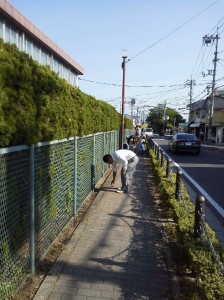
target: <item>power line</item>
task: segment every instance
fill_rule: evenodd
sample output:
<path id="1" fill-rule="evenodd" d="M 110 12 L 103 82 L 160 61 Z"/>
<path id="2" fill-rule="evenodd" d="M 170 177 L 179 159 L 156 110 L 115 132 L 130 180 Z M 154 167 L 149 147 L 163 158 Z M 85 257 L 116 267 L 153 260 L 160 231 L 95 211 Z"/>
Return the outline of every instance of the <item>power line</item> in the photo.
<path id="1" fill-rule="evenodd" d="M 216 88 L 216 89 L 224 86 L 224 85 L 222 85 L 217 87 Z"/>
<path id="2" fill-rule="evenodd" d="M 110 83 L 100 82 L 91 80 L 80 78 L 79 79 L 79 80 L 88 82 L 93 83 L 104 85 L 115 86 L 121 87 L 121 84 L 116 84 Z"/>
<path id="3" fill-rule="evenodd" d="M 179 26 L 175 29 L 160 39 L 156 42 L 151 45 L 145 49 L 141 51 L 129 59 L 127 60 L 129 61 L 135 58 L 144 52 L 148 50 L 165 39 L 170 36 L 177 31 L 183 27 L 194 19 L 200 15 L 205 11 L 208 9 L 217 2 L 220 0 L 216 0 L 204 9 L 192 17 L 181 25 Z"/>
<path id="4" fill-rule="evenodd" d="M 196 101 L 196 99 L 200 96 L 206 92 L 206 89 L 205 89 L 193 98 L 194 100 L 195 103 Z M 204 95 L 203 97 L 199 100 L 203 99 Z M 197 101 L 199 101 L 198 99 Z"/>
<path id="5" fill-rule="evenodd" d="M 213 30 L 216 29 L 217 29 L 218 26 L 224 18 L 223 16 L 218 23 L 214 26 L 208 35 L 210 35 Z M 219 27 L 220 29 L 223 25 L 224 27 L 224 23 L 220 25 Z"/>
<path id="6" fill-rule="evenodd" d="M 224 23 L 223 22 L 220 26 L 219 24 L 223 21 L 224 17 L 222 17 L 218 23 L 211 29 L 208 35 L 210 35 L 213 30 L 217 28 L 218 24 L 220 29 L 223 25 L 224 27 Z M 203 43 L 200 49 L 199 53 L 193 68 L 191 75 L 193 77 L 192 75 L 195 69 L 201 53 L 203 47 Z M 199 70 L 200 66 L 202 63 L 205 53 L 205 50 L 202 57 L 202 58 L 198 66 L 197 72 L 195 74 L 195 79 L 196 77 L 196 76 Z M 204 66 L 207 61 L 209 55 L 211 51 L 211 47 L 209 53 L 207 56 L 207 58 L 205 62 L 204 61 Z M 202 68 L 203 70 L 203 67 Z M 198 76 L 199 78 L 199 75 Z"/>
<path id="7" fill-rule="evenodd" d="M 176 87 L 185 85 L 183 84 L 173 84 L 171 85 L 161 85 L 157 86 L 149 85 L 136 86 L 126 85 L 124 86 L 131 88 L 157 88 L 172 87 Z M 97 84 L 113 86 L 121 87 L 123 85 L 119 84 L 109 83 L 96 81 L 80 78 L 78 78 L 82 81 L 84 81 Z"/>
<path id="8" fill-rule="evenodd" d="M 189 77 L 194 77 L 192 75 L 196 66 L 200 56 L 201 52 L 203 48 L 203 43 L 202 45 L 199 52 L 195 63 L 193 69 L 191 73 L 191 76 Z M 199 64 L 199 66 L 200 66 L 200 65 Z M 197 72 L 196 73 L 197 75 Z"/>
<path id="9" fill-rule="evenodd" d="M 219 61 L 218 60 L 219 66 L 220 64 L 223 68 L 224 66 L 220 61 Z"/>
<path id="10" fill-rule="evenodd" d="M 218 79 L 215 81 L 217 82 L 224 79 L 224 77 L 222 77 Z"/>
<path id="11" fill-rule="evenodd" d="M 213 46 L 209 47 L 209 50 L 205 59 L 204 61 L 204 59 L 206 52 L 208 48 L 207 46 L 204 51 L 200 62 L 198 66 L 197 71 L 194 76 L 195 81 L 199 76 L 203 75 L 202 74 L 202 70 L 203 71 L 206 64 L 208 60 L 210 54 L 211 54 L 212 47 Z M 201 68 L 201 73 L 199 69 Z"/>
<path id="12" fill-rule="evenodd" d="M 162 98 L 164 94 L 166 94 L 182 90 L 186 88 L 186 84 L 180 84 L 178 88 L 170 89 L 168 90 L 156 91 L 149 93 L 137 94 L 133 95 L 133 94 L 126 97 L 126 99 L 129 98 L 134 98 L 141 97 L 141 101 L 144 100 L 150 99 L 151 102 L 153 96 L 154 101 L 157 98 L 162 96 Z M 107 100 L 104 101 L 108 102 L 114 102 L 121 99 L 120 95 L 119 97 L 114 98 Z M 143 98 L 143 96 L 150 96 L 150 98 Z M 186 96 L 181 96 L 184 97 L 186 98 Z M 201 84 L 199 84 L 199 85 L 203 85 Z M 203 84 L 204 85 L 204 82 Z M 157 96 L 154 96 L 155 95 Z"/>

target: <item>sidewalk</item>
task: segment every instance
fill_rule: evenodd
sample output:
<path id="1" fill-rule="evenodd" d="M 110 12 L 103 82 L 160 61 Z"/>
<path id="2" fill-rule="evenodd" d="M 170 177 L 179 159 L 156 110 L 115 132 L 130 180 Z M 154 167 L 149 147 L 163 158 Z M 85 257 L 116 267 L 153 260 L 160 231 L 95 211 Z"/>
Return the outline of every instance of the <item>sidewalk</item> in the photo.
<path id="1" fill-rule="evenodd" d="M 153 196 L 153 186 L 150 182 L 150 176 L 148 162 L 148 158 L 140 157 L 138 166 L 129 186 L 129 194 L 116 194 L 116 189 L 111 187 L 112 173 L 108 178 L 93 202 L 90 208 L 52 268 L 35 295 L 34 300 L 52 299 L 70 300 L 119 299 L 134 300 L 143 299 L 158 300 L 173 299 L 172 295 L 178 295 L 178 286 L 175 275 L 171 269 L 171 256 L 163 231 L 163 224 L 167 221 L 161 218 L 159 210 Z M 116 187 L 119 187 L 120 179 L 117 175 Z"/>

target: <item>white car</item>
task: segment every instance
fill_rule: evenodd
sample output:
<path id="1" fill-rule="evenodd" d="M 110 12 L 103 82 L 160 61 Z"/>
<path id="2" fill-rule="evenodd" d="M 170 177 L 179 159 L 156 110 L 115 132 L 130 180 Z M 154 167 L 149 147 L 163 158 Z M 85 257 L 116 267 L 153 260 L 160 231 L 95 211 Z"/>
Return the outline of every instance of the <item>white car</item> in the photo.
<path id="1" fill-rule="evenodd" d="M 148 138 L 153 138 L 153 129 L 151 128 L 145 128 L 143 132 L 143 135 L 147 136 L 145 137 Z"/>

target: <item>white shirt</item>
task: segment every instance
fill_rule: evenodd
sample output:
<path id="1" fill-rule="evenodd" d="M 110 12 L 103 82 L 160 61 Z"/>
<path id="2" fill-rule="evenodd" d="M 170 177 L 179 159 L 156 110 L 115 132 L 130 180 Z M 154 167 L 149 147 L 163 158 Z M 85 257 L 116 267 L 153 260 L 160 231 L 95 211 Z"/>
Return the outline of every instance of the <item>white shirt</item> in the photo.
<path id="1" fill-rule="evenodd" d="M 113 159 L 112 169 L 115 173 L 117 170 L 117 164 L 120 163 L 121 163 L 124 170 L 126 171 L 127 169 L 128 164 L 128 160 L 136 156 L 136 155 L 133 151 L 125 149 L 120 149 L 122 150 L 118 150 L 112 153 L 111 155 Z"/>

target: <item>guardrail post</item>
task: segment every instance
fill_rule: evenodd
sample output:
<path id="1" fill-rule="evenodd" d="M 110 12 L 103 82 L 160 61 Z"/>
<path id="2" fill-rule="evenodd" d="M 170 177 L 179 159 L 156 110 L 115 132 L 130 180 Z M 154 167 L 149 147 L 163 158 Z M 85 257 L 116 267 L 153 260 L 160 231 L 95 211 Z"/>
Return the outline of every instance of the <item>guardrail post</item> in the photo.
<path id="1" fill-rule="evenodd" d="M 154 152 L 155 146 L 154 142 L 153 144 L 151 144 L 152 151 Z M 148 142 L 149 144 L 149 141 Z"/>
<path id="2" fill-rule="evenodd" d="M 170 174 L 170 170 L 171 160 L 169 159 L 167 160 L 166 171 L 166 177 L 168 178 Z"/>
<path id="3" fill-rule="evenodd" d="M 153 145 L 153 150 L 155 154 L 156 152 L 156 147 L 157 147 L 155 143 Z"/>
<path id="4" fill-rule="evenodd" d="M 204 216 L 205 200 L 205 199 L 202 195 L 198 195 L 200 196 L 197 196 L 195 206 L 195 216 L 194 233 L 194 238 L 199 238 L 201 237 L 203 232 L 202 225 L 202 220 Z"/>
<path id="5" fill-rule="evenodd" d="M 160 149 L 161 148 L 157 147 L 157 150 L 156 155 L 158 161 L 160 157 Z"/>
<path id="6" fill-rule="evenodd" d="M 154 143 L 154 148 L 153 148 L 155 155 L 156 153 L 157 145 L 155 144 Z"/>
<path id="7" fill-rule="evenodd" d="M 165 152 L 161 151 L 161 161 L 160 166 L 163 167 L 164 161 L 164 153 Z"/>
<path id="8" fill-rule="evenodd" d="M 179 169 L 176 174 L 176 182 L 175 197 L 176 199 L 180 200 L 181 185 L 181 181 L 182 173 Z"/>

